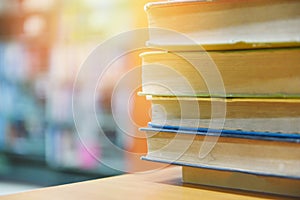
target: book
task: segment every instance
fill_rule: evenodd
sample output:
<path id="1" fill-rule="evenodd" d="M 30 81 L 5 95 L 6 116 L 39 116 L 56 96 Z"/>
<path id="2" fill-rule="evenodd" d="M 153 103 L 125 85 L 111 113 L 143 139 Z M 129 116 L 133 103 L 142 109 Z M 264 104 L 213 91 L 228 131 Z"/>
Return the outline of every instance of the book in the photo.
<path id="1" fill-rule="evenodd" d="M 185 166 L 242 172 L 254 174 L 300 179 L 300 135 L 291 134 L 277 135 L 276 134 L 267 136 L 263 136 L 258 133 L 254 132 L 247 135 L 227 132 L 218 132 L 212 131 L 202 132 L 175 130 L 167 129 L 143 128 L 142 130 L 146 132 L 147 138 L 148 151 L 147 155 L 142 158 L 145 160 L 175 164 Z"/>
<path id="2" fill-rule="evenodd" d="M 151 100 L 151 122 L 149 123 L 151 126 L 166 127 L 174 129 L 188 130 L 195 131 L 207 128 L 213 129 L 226 130 L 263 132 L 290 133 L 300 134 L 300 99 L 266 98 L 203 98 L 181 97 L 167 97 L 147 96 L 147 100 Z"/>
<path id="3" fill-rule="evenodd" d="M 197 184 L 209 186 L 219 187 L 226 188 L 243 190 L 260 192 L 265 193 L 269 193 L 289 196 L 300 197 L 300 179 L 284 178 L 280 177 L 268 176 L 238 172 L 233 171 L 217 170 L 202 168 L 191 167 L 187 166 L 182 166 L 182 181 L 185 183 Z"/>
<path id="4" fill-rule="evenodd" d="M 142 90 L 140 94 L 152 101 L 152 119 L 147 128 L 140 129 L 146 133 L 148 151 L 143 160 L 173 164 L 183 166 L 183 182 L 293 196 L 300 197 L 300 88 L 300 71 L 299 67 L 300 59 L 300 1 L 268 0 L 259 0 L 245 1 L 229 0 L 192 1 L 177 0 L 171 1 L 149 3 L 144 7 L 148 15 L 149 33 L 148 47 L 153 47 L 161 50 L 142 53 Z"/>
<path id="5" fill-rule="evenodd" d="M 296 87 L 300 84 L 300 70 L 299 66 L 300 60 L 300 48 L 280 48 L 276 49 L 245 50 L 229 51 L 219 51 L 203 52 L 199 51 L 193 52 L 177 52 L 155 51 L 140 54 L 143 62 L 142 67 L 142 92 L 139 94 L 162 96 L 170 96 L 225 97 L 283 97 L 287 98 L 300 96 L 300 87 Z"/>
<path id="6" fill-rule="evenodd" d="M 145 10 L 148 16 L 149 32 L 149 37 L 148 46 L 161 47 L 171 50 L 206 50 L 263 48 L 299 46 L 300 18 L 300 2 L 296 0 L 284 1 L 286 0 L 254 0 L 248 1 L 244 0 L 240 1 L 234 0 L 220 0 L 194 1 L 176 1 L 154 2 L 145 5 Z"/>

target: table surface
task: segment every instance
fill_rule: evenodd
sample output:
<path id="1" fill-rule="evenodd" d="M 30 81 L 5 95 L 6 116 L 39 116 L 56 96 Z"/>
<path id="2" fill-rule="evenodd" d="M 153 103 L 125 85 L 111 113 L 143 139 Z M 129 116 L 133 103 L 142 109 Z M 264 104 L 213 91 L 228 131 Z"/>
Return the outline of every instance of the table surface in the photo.
<path id="1" fill-rule="evenodd" d="M 81 199 L 97 200 L 102 199 L 156 199 L 173 199 L 223 199 L 237 200 L 248 199 L 284 199 L 281 197 L 256 193 L 251 193 L 235 190 L 223 189 L 211 187 L 191 185 L 192 184 L 183 184 L 181 181 L 181 167 L 170 167 L 156 171 L 130 174 L 129 174 L 107 178 L 77 183 L 51 187 L 34 190 L 0 197 L 1 200 L 18 200 L 31 199 L 29 200 L 42 199 L 74 199 L 72 200 Z"/>

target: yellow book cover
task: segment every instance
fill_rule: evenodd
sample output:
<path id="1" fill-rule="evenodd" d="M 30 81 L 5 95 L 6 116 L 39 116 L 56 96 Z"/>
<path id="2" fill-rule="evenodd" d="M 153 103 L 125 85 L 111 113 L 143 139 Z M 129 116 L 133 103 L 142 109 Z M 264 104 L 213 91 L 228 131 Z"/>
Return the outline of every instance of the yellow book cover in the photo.
<path id="1" fill-rule="evenodd" d="M 300 197 L 300 179 L 284 178 L 281 177 L 267 176 L 257 174 L 245 173 L 233 171 L 216 170 L 204 168 L 199 168 L 186 166 L 182 166 L 182 179 L 184 183 L 189 183 L 210 186 L 243 190 L 283 195 L 298 197 Z"/>

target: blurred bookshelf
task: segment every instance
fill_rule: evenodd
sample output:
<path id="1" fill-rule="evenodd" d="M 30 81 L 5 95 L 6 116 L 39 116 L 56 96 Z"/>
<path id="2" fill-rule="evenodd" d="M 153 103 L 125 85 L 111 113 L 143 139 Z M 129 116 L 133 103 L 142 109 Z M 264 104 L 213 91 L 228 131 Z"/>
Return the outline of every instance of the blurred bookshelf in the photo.
<path id="1" fill-rule="evenodd" d="M 145 1 L 140 2 L 136 1 L 129 3 L 124 0 L 103 1 L 91 0 L 66 0 L 62 1 L 56 0 L 0 0 L 0 89 L 1 93 L 0 102 L 0 179 L 14 181 L 26 182 L 44 186 L 60 184 L 120 174 L 123 173 L 98 162 L 93 156 L 98 157 L 120 166 L 126 165 L 126 157 L 122 155 L 117 156 L 110 152 L 109 146 L 102 142 L 102 137 L 95 138 L 88 148 L 92 151 L 93 157 L 86 149 L 78 137 L 73 119 L 72 104 L 73 83 L 81 63 L 95 46 L 112 35 L 144 24 L 133 10 L 139 9 L 139 13 L 143 13 L 143 6 Z M 97 116 L 102 121 L 106 137 L 114 144 L 122 148 L 126 146 L 128 141 L 124 140 L 118 131 L 113 121 L 110 105 L 105 102 L 111 100 L 104 97 L 99 102 Z M 126 67 L 129 63 L 118 63 L 121 70 Z M 117 45 L 113 53 L 118 54 Z M 90 127 L 87 131 L 97 131 Z"/>

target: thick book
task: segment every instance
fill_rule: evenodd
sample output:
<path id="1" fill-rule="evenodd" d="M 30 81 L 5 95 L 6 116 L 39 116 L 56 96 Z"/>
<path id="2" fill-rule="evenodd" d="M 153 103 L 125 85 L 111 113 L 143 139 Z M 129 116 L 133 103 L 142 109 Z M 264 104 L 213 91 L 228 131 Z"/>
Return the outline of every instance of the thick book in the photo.
<path id="1" fill-rule="evenodd" d="M 226 130 L 264 132 L 276 132 L 281 134 L 290 133 L 300 134 L 300 99 L 268 98 L 200 98 L 178 97 L 167 97 L 147 96 L 147 100 L 151 100 L 151 120 L 150 124 L 161 127 L 166 127 L 174 129 L 181 129 L 195 131 L 207 128 L 219 130 L 223 129 Z"/>
<path id="2" fill-rule="evenodd" d="M 202 185 L 218 187 L 234 189 L 252 191 L 265 193 L 269 193 L 289 196 L 300 197 L 300 179 L 288 178 L 269 176 L 239 172 L 222 170 L 217 170 L 202 168 L 183 166 L 182 169 L 182 181 L 185 183 L 198 184 Z"/>
<path id="3" fill-rule="evenodd" d="M 145 9 L 148 16 L 149 32 L 148 46 L 162 47 L 171 50 L 195 50 L 204 49 L 208 50 L 233 49 L 262 48 L 268 48 L 288 46 L 299 46 L 300 38 L 299 39 L 300 25 L 300 1 L 296 0 L 250 0 L 252 1 L 244 0 L 216 0 L 198 1 L 193 0 L 189 1 L 170 1 L 149 3 L 145 5 Z"/>
<path id="4" fill-rule="evenodd" d="M 143 159 L 153 161 L 195 167 L 242 172 L 246 173 L 289 178 L 300 179 L 300 135 L 294 134 L 285 134 L 281 135 L 276 133 L 264 135 L 254 132 L 245 134 L 234 132 L 218 132 L 207 130 L 207 132 L 201 132 L 148 128 L 141 129 L 146 132 L 147 137 L 148 153 Z"/>
<path id="5" fill-rule="evenodd" d="M 141 56 L 143 62 L 142 69 L 142 90 L 141 94 L 163 96 L 194 96 L 205 97 L 209 96 L 224 97 L 300 97 L 300 66 L 300 48 L 279 48 L 277 49 L 243 50 L 231 51 L 219 51 L 203 52 L 199 51 L 191 52 L 173 52 L 157 51 L 142 53 Z"/>

